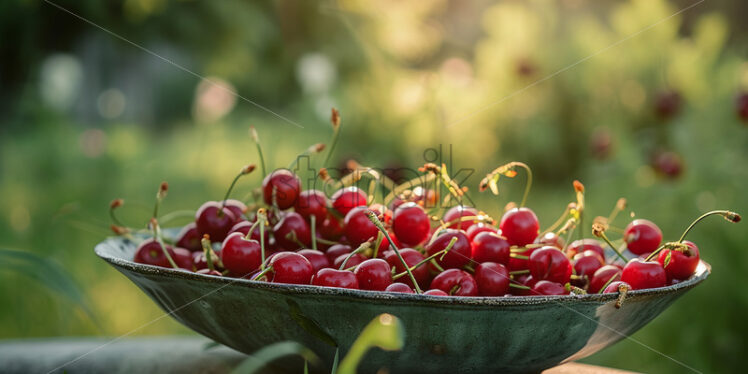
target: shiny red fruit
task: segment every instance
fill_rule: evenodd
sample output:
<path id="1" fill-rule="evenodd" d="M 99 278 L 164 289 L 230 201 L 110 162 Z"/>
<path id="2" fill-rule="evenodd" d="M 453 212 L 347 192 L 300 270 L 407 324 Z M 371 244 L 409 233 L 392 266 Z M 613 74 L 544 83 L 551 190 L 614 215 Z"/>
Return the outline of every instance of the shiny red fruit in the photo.
<path id="1" fill-rule="evenodd" d="M 249 231 L 254 224 L 254 223 L 246 220 L 242 220 L 234 225 L 230 230 L 229 234 L 236 232 L 241 233 L 246 236 Z M 255 240 L 260 241 L 260 234 L 261 230 L 258 224 L 253 231 L 250 238 Z M 264 229 L 264 238 L 266 246 L 268 245 L 270 238 L 270 233 L 273 227 L 269 227 L 265 226 Z"/>
<path id="2" fill-rule="evenodd" d="M 472 225 L 466 230 L 466 234 L 471 243 L 473 243 L 477 235 L 481 233 L 486 232 L 495 234 L 499 234 L 498 229 L 495 227 L 482 222 L 480 222 Z"/>
<path id="3" fill-rule="evenodd" d="M 221 208 L 221 202 L 210 201 L 203 204 L 196 213 L 195 223 L 197 231 L 201 239 L 204 234 L 210 235 L 210 240 L 214 242 L 219 242 L 224 240 L 232 227 L 238 220 L 235 214 L 228 207 Z"/>
<path id="4" fill-rule="evenodd" d="M 474 239 L 472 243 L 472 259 L 480 263 L 487 262 L 493 262 L 505 265 L 509 264 L 510 254 L 510 245 L 508 241 L 494 232 L 480 232 Z"/>
<path id="5" fill-rule="evenodd" d="M 659 151 L 654 154 L 652 164 L 654 168 L 660 175 L 670 179 L 676 179 L 683 173 L 684 165 L 683 159 L 678 153 L 671 151 Z"/>
<path id="6" fill-rule="evenodd" d="M 196 228 L 196 224 L 192 222 L 183 227 L 178 234 L 177 238 L 176 246 L 192 251 L 202 251 L 201 239 L 202 239 Z"/>
<path id="7" fill-rule="evenodd" d="M 634 290 L 664 287 L 667 283 L 667 278 L 665 270 L 658 262 L 650 261 L 646 262 L 638 258 L 636 258 L 629 261 L 623 269 L 620 280 L 629 284 Z"/>
<path id="8" fill-rule="evenodd" d="M 519 252 L 515 252 L 511 253 L 509 258 L 508 267 L 510 271 L 525 270 L 529 269 L 528 260 L 523 258 L 515 257 L 516 256 L 520 256 L 529 258 L 530 256 L 537 248 L 528 248 Z"/>
<path id="9" fill-rule="evenodd" d="M 574 257 L 573 264 L 576 275 L 584 279 L 586 276 L 586 281 L 581 282 L 582 285 L 587 284 L 598 269 L 605 265 L 604 259 L 596 252 L 592 250 L 587 250 L 582 253 L 578 254 Z"/>
<path id="10" fill-rule="evenodd" d="M 235 232 L 226 237 L 222 244 L 220 255 L 225 268 L 235 277 L 242 277 L 253 272 L 259 268 L 262 260 L 261 246 L 258 241 L 251 239 L 247 240 L 241 232 Z"/>
<path id="11" fill-rule="evenodd" d="M 328 248 L 325 254 L 329 261 L 332 262 L 341 255 L 350 253 L 354 250 L 350 246 L 343 244 L 336 244 Z"/>
<path id="12" fill-rule="evenodd" d="M 637 255 L 639 255 L 652 252 L 658 248 L 662 240 L 662 233 L 658 226 L 651 221 L 644 219 L 636 219 L 629 224 L 625 229 L 623 239 L 627 246 L 628 250 Z"/>
<path id="13" fill-rule="evenodd" d="M 339 270 L 328 268 L 324 268 L 319 270 L 318 270 L 312 281 L 313 285 L 328 287 L 344 288 L 351 289 L 358 289 L 359 287 L 357 277 L 350 271 Z"/>
<path id="14" fill-rule="evenodd" d="M 504 265 L 492 262 L 484 262 L 476 267 L 474 277 L 476 283 L 478 287 L 479 294 L 482 296 L 503 296 L 509 292 L 510 284 L 510 276 L 508 271 Z"/>
<path id="15" fill-rule="evenodd" d="M 530 294 L 534 296 L 557 295 L 566 295 L 570 292 L 561 284 L 550 281 L 544 280 L 540 280 L 533 286 Z"/>
<path id="16" fill-rule="evenodd" d="M 565 245 L 565 240 L 559 236 L 552 232 L 548 232 L 543 235 L 536 238 L 535 243 L 544 245 L 553 246 L 559 249 L 563 249 Z"/>
<path id="17" fill-rule="evenodd" d="M 247 206 L 242 202 L 238 200 L 234 199 L 227 199 L 225 202 L 225 207 L 229 209 L 235 216 L 238 221 L 244 219 L 245 214 L 247 210 Z"/>
<path id="18" fill-rule="evenodd" d="M 370 259 L 363 262 L 357 266 L 354 272 L 358 280 L 360 289 L 366 290 L 384 291 L 392 282 L 392 278 L 391 269 L 388 263 L 381 259 Z"/>
<path id="19" fill-rule="evenodd" d="M 172 267 L 161 246 L 155 239 L 147 239 L 139 244 L 134 257 L 134 261 L 138 263 L 170 268 Z M 175 248 L 169 245 L 165 245 L 166 250 L 172 258 L 178 267 L 189 270 L 193 270 L 192 254 L 188 250 L 181 248 Z"/>
<path id="20" fill-rule="evenodd" d="M 555 247 L 549 246 L 545 246 L 536 250 L 529 256 L 528 267 L 533 278 L 540 280 L 546 280 L 562 284 L 569 282 L 572 271 L 572 266 L 568 258 L 560 250 Z"/>
<path id="21" fill-rule="evenodd" d="M 331 198 L 332 206 L 336 211 L 340 213 L 342 217 L 345 217 L 351 209 L 361 206 L 366 206 L 368 197 L 366 193 L 362 191 L 357 187 L 346 187 L 335 192 Z"/>
<path id="22" fill-rule="evenodd" d="M 392 229 L 399 241 L 408 246 L 415 246 L 423 242 L 429 237 L 430 229 L 430 220 L 423 208 L 411 202 L 403 204 L 395 210 L 392 220 Z"/>
<path id="23" fill-rule="evenodd" d="M 364 242 L 374 239 L 377 237 L 379 231 L 375 225 L 370 221 L 366 213 L 368 208 L 364 206 L 359 206 L 350 210 L 345 217 L 344 224 L 344 228 L 345 236 L 353 247 L 357 247 Z"/>
<path id="24" fill-rule="evenodd" d="M 437 275 L 432 281 L 431 284 L 431 289 L 439 289 L 450 295 L 457 296 L 478 296 L 478 286 L 474 278 L 468 273 L 459 269 L 449 269 Z"/>
<path id="25" fill-rule="evenodd" d="M 195 270 L 207 269 L 208 267 L 207 259 L 204 252 L 192 252 L 193 263 Z M 220 254 L 216 254 L 216 255 L 211 257 L 215 269 L 218 269 L 218 265 Z"/>
<path id="26" fill-rule="evenodd" d="M 273 192 L 275 189 L 275 201 L 279 209 L 284 210 L 294 206 L 301 191 L 301 186 L 299 178 L 292 172 L 286 169 L 278 169 L 267 175 L 262 182 L 263 197 L 266 204 L 272 206 L 273 204 Z"/>
<path id="27" fill-rule="evenodd" d="M 318 190 L 307 190 L 301 192 L 298 197 L 295 204 L 295 211 L 309 221 L 311 220 L 311 216 L 315 217 L 317 228 L 321 225 L 327 217 L 327 206 L 328 202 L 324 193 Z"/>
<path id="28" fill-rule="evenodd" d="M 398 250 L 408 266 L 413 266 L 425 259 L 425 256 L 418 251 L 410 248 L 405 248 Z M 430 279 L 430 273 L 427 264 L 423 264 L 412 270 L 411 271 L 419 286 L 423 287 L 427 286 Z M 384 253 L 384 258 L 392 268 L 394 268 L 396 273 L 400 273 L 406 271 L 406 270 L 396 253 L 392 250 L 389 250 Z M 400 278 L 400 281 L 407 284 L 412 287 L 410 277 L 406 275 L 405 277 Z"/>
<path id="29" fill-rule="evenodd" d="M 621 273 L 621 269 L 613 265 L 605 265 L 598 269 L 593 275 L 591 279 L 589 284 L 588 293 L 593 294 L 597 293 L 607 285 L 615 281 L 620 280 Z"/>
<path id="30" fill-rule="evenodd" d="M 319 225 L 317 227 L 318 234 L 319 234 L 325 239 L 329 240 L 336 241 L 340 239 L 344 232 L 343 227 L 338 219 L 328 214 L 324 221 Z"/>
<path id="31" fill-rule="evenodd" d="M 694 273 L 700 261 L 700 256 L 698 248 L 695 244 L 689 241 L 682 242 L 687 246 L 687 249 L 683 251 L 663 249 L 658 256 L 657 260 L 663 267 L 669 280 L 675 279 L 678 280 L 684 280 L 690 278 Z M 669 262 L 667 259 L 669 253 L 670 257 Z"/>
<path id="32" fill-rule="evenodd" d="M 593 239 L 581 239 L 572 242 L 567 246 L 566 250 L 566 254 L 568 258 L 574 258 L 578 254 L 590 250 L 595 252 L 605 260 L 605 251 L 600 241 Z"/>
<path id="33" fill-rule="evenodd" d="M 315 272 L 319 271 L 321 269 L 331 266 L 331 263 L 328 259 L 323 252 L 317 250 L 311 249 L 302 249 L 297 252 L 305 257 L 309 260 L 313 267 Z"/>
<path id="34" fill-rule="evenodd" d="M 447 293 L 439 289 L 431 289 L 429 290 L 424 292 L 423 295 L 436 296 L 449 296 Z"/>
<path id="35" fill-rule="evenodd" d="M 528 208 L 515 208 L 506 212 L 503 216 L 500 222 L 500 228 L 503 236 L 506 237 L 511 245 L 522 246 L 533 243 L 539 233 L 539 224 L 538 219 L 534 212 Z"/>
<path id="36" fill-rule="evenodd" d="M 359 253 L 357 253 L 352 255 L 347 261 L 345 265 L 345 269 L 351 268 L 356 266 L 367 260 L 369 258 Z M 333 262 L 333 268 L 339 269 L 348 256 L 350 254 L 340 254 Z"/>
<path id="37" fill-rule="evenodd" d="M 308 224 L 301 215 L 295 212 L 289 212 L 273 227 L 273 235 L 277 244 L 281 249 L 290 250 L 294 250 L 305 247 L 309 247 L 311 244 L 311 232 Z M 296 240 L 292 239 L 295 235 Z"/>
<path id="38" fill-rule="evenodd" d="M 441 259 L 441 255 L 436 258 L 438 264 L 446 269 L 456 268 L 460 268 L 470 262 L 472 253 L 472 249 L 469 241 L 463 230 L 447 229 L 441 231 L 438 235 L 427 247 L 427 254 L 432 255 L 446 248 L 449 244 L 453 237 L 458 239 L 448 253 Z"/>
<path id="39" fill-rule="evenodd" d="M 444 215 L 442 219 L 445 223 L 451 223 L 447 228 L 453 229 L 457 229 L 466 230 L 477 221 L 473 220 L 457 221 L 462 218 L 460 217 L 477 216 L 479 212 L 474 208 L 462 205 L 458 205 L 449 209 Z"/>
<path id="40" fill-rule="evenodd" d="M 403 283 L 392 283 L 384 290 L 385 292 L 406 293 L 414 294 L 415 292 L 407 285 Z"/>
<path id="41" fill-rule="evenodd" d="M 628 283 L 620 281 L 615 281 L 611 283 L 603 290 L 604 295 L 605 294 L 612 293 L 618 293 L 619 291 L 619 285 L 623 285 L 627 286 L 629 290 L 632 289 L 630 285 Z"/>
<path id="42" fill-rule="evenodd" d="M 273 269 L 272 283 L 299 284 L 309 284 L 314 273 L 312 264 L 303 256 L 297 253 L 291 252 L 280 252 L 273 256 L 270 261 L 270 265 Z"/>

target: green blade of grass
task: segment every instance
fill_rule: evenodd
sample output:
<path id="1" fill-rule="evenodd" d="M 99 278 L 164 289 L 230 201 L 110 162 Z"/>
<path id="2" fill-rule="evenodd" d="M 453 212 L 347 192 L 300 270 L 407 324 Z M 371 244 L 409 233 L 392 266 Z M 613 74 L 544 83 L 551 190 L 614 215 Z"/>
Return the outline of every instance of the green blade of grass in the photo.
<path id="1" fill-rule="evenodd" d="M 258 372 L 268 364 L 275 360 L 285 356 L 294 355 L 299 355 L 308 362 L 311 362 L 313 365 L 319 362 L 319 358 L 309 349 L 298 343 L 290 341 L 286 341 L 269 345 L 257 351 L 251 355 L 232 371 L 232 374 L 253 374 Z"/>

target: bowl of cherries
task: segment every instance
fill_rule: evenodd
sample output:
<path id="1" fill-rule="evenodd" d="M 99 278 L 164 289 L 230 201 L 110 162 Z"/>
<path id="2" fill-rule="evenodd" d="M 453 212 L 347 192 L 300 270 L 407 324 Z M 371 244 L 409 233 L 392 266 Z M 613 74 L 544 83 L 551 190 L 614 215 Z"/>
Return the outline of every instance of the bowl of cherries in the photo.
<path id="1" fill-rule="evenodd" d="M 246 354 L 276 342 L 292 340 L 311 348 L 329 367 L 338 348 L 345 352 L 368 321 L 382 313 L 395 314 L 403 323 L 407 342 L 400 352 L 370 351 L 362 362 L 361 372 L 374 372 L 383 367 L 394 373 L 437 372 L 488 372 L 531 373 L 591 355 L 639 330 L 688 290 L 706 279 L 711 267 L 701 260 L 698 246 L 684 238 L 697 222 L 716 214 L 737 223 L 741 216 L 731 211 L 712 211 L 701 216 L 675 241 L 663 242 L 663 234 L 653 221 L 633 219 L 621 230 L 610 230 L 618 214 L 627 209 L 624 199 L 618 201 L 609 217 L 584 218 L 584 186 L 574 182 L 575 198 L 555 222 L 543 230 L 534 212 L 525 205 L 529 182 L 521 205 L 510 204 L 498 221 L 468 202 L 467 189 L 450 179 L 444 165 L 426 164 L 418 178 L 397 185 L 371 168 L 361 168 L 335 182 L 322 170 L 319 174 L 333 193 L 301 188 L 301 178 L 286 168 L 267 173 L 251 204 L 229 198 L 231 187 L 223 200 L 204 202 L 195 213 L 194 221 L 181 228 L 161 229 L 158 208 L 167 191 L 166 182 L 159 187 L 154 214 L 143 231 L 124 227 L 114 213 L 123 200 L 114 200 L 110 206 L 115 236 L 99 244 L 94 251 L 148 294 L 166 312 L 192 330 Z M 496 193 L 499 176 L 515 177 L 517 169 L 531 170 L 515 161 L 490 172 L 478 188 Z M 355 186 L 368 176 L 371 186 L 386 186 L 389 193 L 378 200 L 369 190 Z M 299 372 L 298 362 L 288 360 L 275 364 L 277 369 Z M 256 171 L 253 165 L 242 168 L 232 185 L 242 176 Z M 612 241 L 608 232 L 624 233 Z M 444 196 L 440 196 L 438 186 L 446 186 Z M 329 368 L 310 368 L 329 373 Z"/>

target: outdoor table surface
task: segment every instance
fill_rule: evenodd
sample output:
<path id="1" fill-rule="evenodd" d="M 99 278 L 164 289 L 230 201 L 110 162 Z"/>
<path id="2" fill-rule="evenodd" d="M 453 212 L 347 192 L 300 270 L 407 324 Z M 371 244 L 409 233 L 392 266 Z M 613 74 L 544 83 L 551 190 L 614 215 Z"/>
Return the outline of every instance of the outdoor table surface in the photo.
<path id="1" fill-rule="evenodd" d="M 221 345 L 210 347 L 211 341 L 203 337 L 191 336 L 168 336 L 164 337 L 143 337 L 109 338 L 75 337 L 5 340 L 0 340 L 0 373 L 47 373 L 51 371 L 62 373 L 201 373 L 228 373 L 248 356 Z M 542 374 L 591 374 L 595 373 L 612 374 L 630 373 L 632 372 L 574 363 L 569 363 L 546 371 Z"/>

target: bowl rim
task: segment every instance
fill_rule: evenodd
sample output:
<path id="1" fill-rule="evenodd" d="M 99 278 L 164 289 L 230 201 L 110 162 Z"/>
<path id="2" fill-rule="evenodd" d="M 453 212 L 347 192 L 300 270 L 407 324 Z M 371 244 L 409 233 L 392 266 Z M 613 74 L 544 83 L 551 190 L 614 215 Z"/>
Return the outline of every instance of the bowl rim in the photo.
<path id="1" fill-rule="evenodd" d="M 419 302 L 442 305 L 479 306 L 524 306 L 531 305 L 592 303 L 603 304 L 617 300 L 618 293 L 600 294 L 540 296 L 441 296 L 349 289 L 308 285 L 287 284 L 256 281 L 242 278 L 221 277 L 182 270 L 138 263 L 109 253 L 104 248 L 121 244 L 134 245 L 132 240 L 122 237 L 109 237 L 96 245 L 94 249 L 95 254 L 119 270 L 123 269 L 146 276 L 164 276 L 176 279 L 182 279 L 224 285 L 218 289 L 232 285 L 287 294 L 318 296 L 341 296 L 366 301 L 386 301 Z M 626 297 L 627 300 L 652 297 L 687 290 L 696 286 L 706 279 L 711 272 L 711 266 L 701 259 L 694 275 L 688 279 L 675 284 L 657 288 L 629 291 Z"/>

